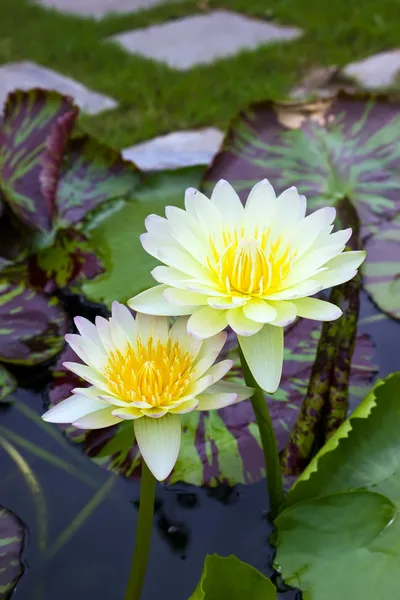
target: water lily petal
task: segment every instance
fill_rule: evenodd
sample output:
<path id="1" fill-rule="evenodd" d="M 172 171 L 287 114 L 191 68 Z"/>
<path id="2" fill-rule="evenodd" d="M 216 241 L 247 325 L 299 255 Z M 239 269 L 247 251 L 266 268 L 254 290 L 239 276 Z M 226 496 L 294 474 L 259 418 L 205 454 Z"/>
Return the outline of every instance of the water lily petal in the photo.
<path id="1" fill-rule="evenodd" d="M 315 278 L 319 282 L 321 286 L 321 290 L 336 286 L 346 282 L 352 279 L 356 276 L 358 270 L 350 268 L 340 268 L 338 269 L 326 270 L 316 275 Z"/>
<path id="2" fill-rule="evenodd" d="M 202 392 L 206 389 L 213 383 L 213 379 L 212 375 L 207 374 L 190 384 L 185 391 L 185 395 L 189 395 L 189 396 L 193 397 Z"/>
<path id="3" fill-rule="evenodd" d="M 215 361 L 222 349 L 227 339 L 227 333 L 223 331 L 213 336 L 202 341 L 202 345 L 196 358 L 196 362 L 194 366 L 193 378 L 197 379 L 207 371 Z"/>
<path id="4" fill-rule="evenodd" d="M 98 411 L 108 407 L 107 403 L 97 398 L 90 397 L 74 394 L 73 395 L 49 409 L 42 417 L 45 421 L 55 423 L 71 423 L 90 413 Z"/>
<path id="5" fill-rule="evenodd" d="M 169 413 L 180 415 L 178 414 L 185 414 L 194 410 L 197 409 L 199 403 L 198 399 L 194 398 L 186 401 L 182 403 L 178 406 L 175 408 L 169 409 Z"/>
<path id="6" fill-rule="evenodd" d="M 170 304 L 177 305 L 190 306 L 197 307 L 203 305 L 207 303 L 207 296 L 194 292 L 188 290 L 184 290 L 171 287 L 166 289 L 164 293 L 164 296 Z"/>
<path id="7" fill-rule="evenodd" d="M 339 269 L 343 268 L 356 270 L 363 263 L 366 257 L 366 251 L 362 250 L 363 251 L 350 251 L 346 252 L 334 258 L 324 265 L 326 267 L 330 269 Z"/>
<path id="8" fill-rule="evenodd" d="M 177 207 L 167 206 L 166 209 L 166 213 L 169 223 L 169 229 L 172 236 L 182 247 L 198 261 L 203 261 L 205 257 L 205 252 L 204 237 L 195 219 L 185 211 Z"/>
<path id="9" fill-rule="evenodd" d="M 161 418 L 155 419 L 144 417 L 134 421 L 134 427 L 136 439 L 142 456 L 148 467 L 155 477 L 160 481 L 166 479 L 172 470 L 176 462 L 179 452 L 181 436 L 181 424 L 179 415 L 167 414 Z"/>
<path id="10" fill-rule="evenodd" d="M 136 334 L 136 326 L 134 317 L 128 308 L 124 305 L 116 301 L 112 302 L 112 310 L 111 333 L 114 343 L 119 344 L 126 342 L 133 343 L 135 342 Z"/>
<path id="11" fill-rule="evenodd" d="M 289 300 L 315 294 L 322 290 L 322 284 L 319 278 L 319 274 L 312 279 L 302 281 L 297 284 L 293 286 L 278 292 L 274 293 L 270 295 L 266 295 L 264 298 L 268 300 Z"/>
<path id="12" fill-rule="evenodd" d="M 260 222 L 260 218 L 264 224 L 268 224 L 275 212 L 277 207 L 276 197 L 275 192 L 273 187 L 267 179 L 265 179 L 255 184 L 250 192 L 245 205 L 246 224 L 248 224 L 250 228 L 257 226 Z"/>
<path id="13" fill-rule="evenodd" d="M 123 420 L 132 420 L 140 418 L 143 416 L 142 411 L 137 408 L 130 406 L 132 407 L 126 408 L 117 408 L 112 411 L 112 415 Z"/>
<path id="14" fill-rule="evenodd" d="M 201 264 L 190 254 L 179 245 L 176 242 L 176 245 L 163 245 L 158 248 L 158 259 L 169 266 L 184 272 L 193 277 L 201 279 L 205 275 Z"/>
<path id="15" fill-rule="evenodd" d="M 197 219 L 205 235 L 209 235 L 214 231 L 222 227 L 222 220 L 221 215 L 217 208 L 204 194 L 193 188 L 187 188 L 185 196 L 185 205 L 187 212 Z"/>
<path id="16" fill-rule="evenodd" d="M 275 326 L 279 326 L 284 327 L 290 324 L 296 319 L 297 315 L 297 311 L 296 306 L 294 302 L 282 301 L 270 301 L 270 304 L 274 307 L 277 312 L 277 315 L 275 319 L 271 324 Z"/>
<path id="17" fill-rule="evenodd" d="M 232 382 L 220 380 L 210 386 L 207 390 L 207 395 L 216 394 L 235 394 L 237 397 L 237 402 L 242 401 L 252 396 L 254 392 L 254 389 L 243 385 Z"/>
<path id="18" fill-rule="evenodd" d="M 227 359 L 215 364 L 207 371 L 207 375 L 212 377 L 212 384 L 218 381 L 227 374 L 228 371 L 232 368 L 233 364 L 233 360 Z"/>
<path id="19" fill-rule="evenodd" d="M 227 325 L 226 311 L 215 309 L 208 306 L 206 306 L 199 309 L 190 316 L 188 323 L 188 332 L 198 338 L 203 339 L 213 336 L 222 331 Z"/>
<path id="20" fill-rule="evenodd" d="M 168 266 L 161 265 L 154 268 L 151 272 L 153 277 L 158 283 L 165 284 L 169 286 L 176 287 L 183 289 L 187 289 L 187 283 L 194 280 L 189 278 L 187 274 L 183 272 Z"/>
<path id="21" fill-rule="evenodd" d="M 156 344 L 158 340 L 163 344 L 167 342 L 169 333 L 169 325 L 168 318 L 164 316 L 158 316 L 150 315 L 138 312 L 136 318 L 137 335 L 145 346 L 151 337 Z"/>
<path id="22" fill-rule="evenodd" d="M 215 186 L 211 196 L 211 201 L 218 209 L 223 219 L 224 223 L 236 224 L 240 222 L 244 215 L 244 208 L 239 197 L 231 185 L 226 181 L 221 179 Z"/>
<path id="23" fill-rule="evenodd" d="M 337 319 L 343 314 L 341 309 L 335 305 L 319 299 L 311 298 L 305 297 L 307 298 L 298 299 L 293 301 L 296 307 L 298 316 L 310 319 L 324 321 L 331 321 Z"/>
<path id="24" fill-rule="evenodd" d="M 179 317 L 172 326 L 170 330 L 170 337 L 173 342 L 178 342 L 181 348 L 188 351 L 195 360 L 202 346 L 203 342 L 199 339 L 192 336 L 188 334 L 187 329 L 188 317 Z"/>
<path id="25" fill-rule="evenodd" d="M 236 403 L 238 399 L 238 395 L 235 393 L 228 393 L 210 394 L 206 393 L 198 396 L 198 405 L 197 410 L 202 411 L 214 410 L 218 410 L 230 405 Z"/>
<path id="26" fill-rule="evenodd" d="M 99 372 L 88 366 L 79 363 L 69 362 L 64 362 L 63 366 L 71 371 L 83 379 L 87 381 L 93 385 L 104 390 L 108 389 L 107 385 L 107 381 L 103 375 Z"/>
<path id="27" fill-rule="evenodd" d="M 65 339 L 75 353 L 79 358 L 90 366 L 95 369 L 102 369 L 107 361 L 107 353 L 90 339 L 76 334 L 65 334 Z"/>
<path id="28" fill-rule="evenodd" d="M 263 323 L 260 323 L 248 318 L 244 313 L 244 308 L 238 306 L 238 308 L 227 310 L 227 319 L 228 323 L 233 330 L 239 335 L 246 336 L 250 336 L 254 334 L 258 331 L 263 327 Z"/>
<path id="29" fill-rule="evenodd" d="M 107 353 L 115 350 L 115 346 L 111 334 L 110 325 L 110 321 L 101 316 L 97 316 L 95 320 L 96 327 L 101 341 L 102 346 Z"/>
<path id="30" fill-rule="evenodd" d="M 277 317 L 277 313 L 275 308 L 271 306 L 268 302 L 260 298 L 252 298 L 243 308 L 243 312 L 246 317 L 251 320 L 255 321 L 259 323 L 265 323 L 273 321 Z"/>
<path id="31" fill-rule="evenodd" d="M 145 220 L 145 224 L 146 230 L 156 236 L 163 237 L 169 237 L 169 225 L 167 219 L 158 215 L 154 214 L 149 214 Z"/>
<path id="32" fill-rule="evenodd" d="M 306 200 L 305 196 L 299 194 L 296 187 L 292 186 L 280 194 L 277 199 L 277 209 L 274 216 L 274 224 L 279 227 L 283 226 L 284 230 L 288 230 L 298 223 L 302 219 L 305 217 L 306 209 Z"/>
<path id="33" fill-rule="evenodd" d="M 299 223 L 296 226 L 293 238 L 293 246 L 297 248 L 298 256 L 300 256 L 307 251 L 318 237 L 323 229 L 330 225 L 335 220 L 336 210 L 332 207 L 325 207 L 316 211 L 304 219 Z"/>
<path id="34" fill-rule="evenodd" d="M 235 298 L 235 300 L 229 296 L 224 296 L 222 297 L 208 297 L 207 302 L 212 308 L 221 309 L 225 309 L 234 308 L 238 306 L 246 304 L 250 300 L 246 297 L 242 298 Z"/>
<path id="35" fill-rule="evenodd" d="M 94 343 L 99 346 L 101 346 L 101 343 L 96 326 L 87 319 L 83 317 L 74 317 L 74 322 L 79 332 L 83 337 L 87 337 Z"/>
<path id="36" fill-rule="evenodd" d="M 189 314 L 193 313 L 193 306 L 176 306 L 169 303 L 164 296 L 164 292 L 169 287 L 166 285 L 158 285 L 143 292 L 132 298 L 128 301 L 128 305 L 134 310 L 152 315 L 171 316 L 175 316 Z"/>
<path id="37" fill-rule="evenodd" d="M 246 337 L 238 336 L 238 340 L 243 354 L 252 373 L 258 385 L 264 390 L 270 393 L 275 392 L 279 385 L 282 373 L 284 340 L 283 328 L 266 324 L 259 332 L 254 335 Z"/>
<path id="38" fill-rule="evenodd" d="M 80 418 L 73 422 L 74 427 L 81 429 L 99 429 L 111 426 L 121 422 L 121 419 L 117 417 L 112 414 L 112 407 L 108 407 L 103 409 L 86 415 Z"/>

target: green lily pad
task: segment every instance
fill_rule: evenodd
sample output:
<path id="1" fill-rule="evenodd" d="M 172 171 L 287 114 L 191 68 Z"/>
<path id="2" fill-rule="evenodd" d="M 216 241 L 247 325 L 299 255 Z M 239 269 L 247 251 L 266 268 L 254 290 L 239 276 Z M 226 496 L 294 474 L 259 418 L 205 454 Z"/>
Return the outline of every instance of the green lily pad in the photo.
<path id="1" fill-rule="evenodd" d="M 195 591 L 188 600 L 243 600 L 245 593 L 252 600 L 276 600 L 277 596 L 275 587 L 270 580 L 253 567 L 243 562 L 233 555 L 226 557 L 221 557 L 215 554 L 206 556 L 205 562 L 201 578 Z"/>
<path id="2" fill-rule="evenodd" d="M 150 272 L 158 263 L 155 259 L 145 252 L 141 245 L 139 237 L 145 230 L 144 222 L 146 217 L 153 213 L 164 216 L 166 205 L 183 206 L 186 187 L 198 187 L 204 171 L 204 167 L 190 167 L 178 170 L 144 175 L 141 184 L 134 192 L 134 200 L 124 204 L 120 210 L 101 220 L 98 226 L 90 227 L 91 246 L 104 261 L 105 273 L 93 281 L 83 285 L 83 292 L 91 301 L 103 303 L 110 307 L 113 300 L 124 302 L 136 294 L 156 284 Z"/>
<path id="3" fill-rule="evenodd" d="M 23 566 L 21 560 L 24 536 L 24 528 L 21 522 L 13 513 L 0 506 L 0 596 L 3 600 L 7 599 L 15 587 L 23 572 Z"/>
<path id="4" fill-rule="evenodd" d="M 368 248 L 367 258 L 362 268 L 367 280 L 367 289 L 372 298 L 382 309 L 395 318 L 399 317 L 400 293 L 396 263 L 400 263 L 400 246 L 394 239 L 398 234 L 398 227 L 391 221 L 400 211 L 400 127 L 399 104 L 384 97 L 354 96 L 339 94 L 336 98 L 315 102 L 275 105 L 270 102 L 253 105 L 234 120 L 225 140 L 222 150 L 213 162 L 203 183 L 207 193 L 220 178 L 228 180 L 244 200 L 253 185 L 263 178 L 268 178 L 279 193 L 294 185 L 308 198 L 308 209 L 312 211 L 323 206 L 335 206 L 338 211 L 338 224 L 361 231 L 361 243 Z M 355 223 L 350 218 L 344 202 L 349 201 L 355 210 Z M 373 232 L 378 232 L 371 242 L 366 241 Z M 388 259 L 388 251 L 395 253 Z M 386 233 L 379 233 L 383 229 Z"/>
<path id="5" fill-rule="evenodd" d="M 379 382 L 352 415 L 332 437 L 310 464 L 290 491 L 285 503 L 286 507 L 276 520 L 277 534 L 277 549 L 276 564 L 287 584 L 300 588 L 306 600 L 352 600 L 356 598 L 371 600 L 378 598 L 397 598 L 400 585 L 399 561 L 400 557 L 400 528 L 397 514 L 400 504 L 400 454 L 398 450 L 398 433 L 400 425 L 400 374 L 394 374 Z"/>

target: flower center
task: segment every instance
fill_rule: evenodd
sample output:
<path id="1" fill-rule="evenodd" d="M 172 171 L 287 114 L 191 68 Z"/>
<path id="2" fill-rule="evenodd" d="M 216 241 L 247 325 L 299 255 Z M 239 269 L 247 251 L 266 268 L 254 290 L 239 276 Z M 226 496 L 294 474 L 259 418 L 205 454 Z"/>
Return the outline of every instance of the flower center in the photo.
<path id="1" fill-rule="evenodd" d="M 291 269 L 296 253 L 289 245 L 285 245 L 280 238 L 271 243 L 269 230 L 265 229 L 260 232 L 256 229 L 253 235 L 246 235 L 242 227 L 242 230 L 223 230 L 223 244 L 217 244 L 215 240 L 210 240 L 211 252 L 207 262 L 208 269 L 214 281 L 220 285 L 226 294 L 237 293 L 254 296 L 263 296 L 279 290 L 282 286 Z"/>
<path id="2" fill-rule="evenodd" d="M 183 352 L 179 346 L 178 342 L 172 342 L 170 338 L 164 345 L 160 341 L 154 342 L 151 336 L 145 346 L 139 338 L 135 347 L 128 344 L 123 352 L 118 350 L 109 354 L 109 359 L 104 371 L 105 376 L 113 393 L 126 402 L 139 401 L 147 402 L 154 407 L 167 406 L 183 396 L 191 380 L 193 358 L 187 351 Z"/>

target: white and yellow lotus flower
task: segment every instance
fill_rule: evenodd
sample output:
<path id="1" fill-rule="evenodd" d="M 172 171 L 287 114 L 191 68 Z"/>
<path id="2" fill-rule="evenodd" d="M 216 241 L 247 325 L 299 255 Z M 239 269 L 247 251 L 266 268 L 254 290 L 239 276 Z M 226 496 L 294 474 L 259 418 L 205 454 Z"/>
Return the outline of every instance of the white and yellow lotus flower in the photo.
<path id="1" fill-rule="evenodd" d="M 68 362 L 63 365 L 91 384 L 90 388 L 74 388 L 72 396 L 51 408 L 42 418 L 46 421 L 56 423 L 72 423 L 76 428 L 91 429 L 105 428 L 125 420 L 132 420 L 137 442 L 142 455 L 149 468 L 157 479 L 163 480 L 170 474 L 179 453 L 181 433 L 180 415 L 195 410 L 219 409 L 247 398 L 253 394 L 253 389 L 220 380 L 233 365 L 230 359 L 214 364 L 226 340 L 226 334 L 221 332 L 204 341 L 195 339 L 187 333 L 187 318 L 178 318 L 170 329 L 167 317 L 154 317 L 138 314 L 135 320 L 127 307 L 114 301 L 112 308 L 112 317 L 108 320 L 101 317 L 96 317 L 96 325 L 81 317 L 76 317 L 75 322 L 80 334 L 66 334 L 66 341 L 85 364 Z"/>
<path id="2" fill-rule="evenodd" d="M 343 283 L 354 277 L 365 256 L 363 251 L 343 252 L 351 234 L 351 228 L 332 233 L 336 210 L 331 207 L 322 208 L 306 217 L 306 198 L 293 187 L 276 196 L 270 183 L 265 179 L 253 187 L 244 207 L 229 182 L 221 180 L 215 187 L 210 200 L 193 188 L 187 190 L 185 198 L 186 211 L 175 207 L 166 207 L 166 218 L 151 214 L 145 221 L 147 232 L 140 237 L 144 249 L 167 266 L 157 266 L 151 273 L 160 284 L 134 297 L 128 303 L 132 309 L 155 315 L 191 315 L 188 321 L 188 332 L 201 340 L 216 335 L 229 325 L 237 333 L 240 346 L 256 381 L 265 391 L 274 392 L 280 383 L 283 359 L 283 328 L 298 316 L 316 320 L 335 320 L 342 314 L 339 308 L 325 301 L 309 297 L 325 289 Z"/>

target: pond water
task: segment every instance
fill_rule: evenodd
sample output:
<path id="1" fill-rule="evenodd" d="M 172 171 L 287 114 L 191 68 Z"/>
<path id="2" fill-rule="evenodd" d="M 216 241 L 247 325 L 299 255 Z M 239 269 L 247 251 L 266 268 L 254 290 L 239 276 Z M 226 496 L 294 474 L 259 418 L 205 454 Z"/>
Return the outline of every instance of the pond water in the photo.
<path id="1" fill-rule="evenodd" d="M 137 517 L 137 503 L 139 496 L 139 482 L 125 480 L 100 468 L 82 453 L 79 447 L 68 442 L 56 427 L 45 424 L 39 419 L 46 406 L 46 386 L 43 378 L 33 381 L 31 372 L 27 385 L 30 389 L 19 388 L 14 405 L 0 405 L 0 436 L 7 429 L 7 438 L 20 453 L 15 458 L 0 448 L 1 481 L 0 486 L 0 504 L 13 511 L 25 524 L 27 532 L 24 553 L 25 572 L 13 596 L 13 600 L 122 600 L 130 568 Z M 220 487 L 212 491 L 181 485 L 169 487 L 157 485 L 157 504 L 148 574 L 142 599 L 157 600 L 161 597 L 173 600 L 187 600 L 193 591 L 200 576 L 206 554 L 215 552 L 223 556 L 234 554 L 268 575 L 272 573 L 268 566 L 274 551 L 267 541 L 272 529 L 266 518 L 268 508 L 265 481 L 246 486 L 238 485 L 232 489 Z M 399 369 L 399 355 L 392 350 L 398 347 L 400 324 L 389 320 L 364 321 L 378 312 L 369 301 L 363 297 L 360 325 L 363 331 L 368 331 L 376 345 L 376 361 L 380 366 L 380 377 Z M 280 594 L 281 600 L 298 600 L 301 596 L 293 590 Z"/>

